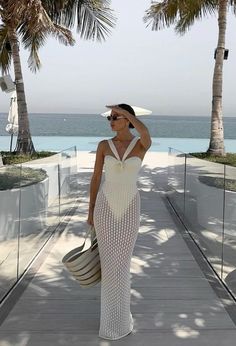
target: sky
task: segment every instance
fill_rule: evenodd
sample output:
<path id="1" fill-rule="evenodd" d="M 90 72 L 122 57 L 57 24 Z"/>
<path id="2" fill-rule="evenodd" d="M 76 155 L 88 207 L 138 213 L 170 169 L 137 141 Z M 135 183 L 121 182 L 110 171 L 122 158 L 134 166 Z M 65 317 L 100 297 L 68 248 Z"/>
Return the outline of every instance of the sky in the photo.
<path id="1" fill-rule="evenodd" d="M 214 52 L 217 42 L 217 17 L 210 17 L 198 22 L 183 36 L 177 35 L 172 27 L 159 31 L 153 31 L 143 23 L 143 17 L 152 2 L 148 0 L 112 0 L 111 5 L 117 18 L 117 23 L 110 36 L 102 43 L 94 41 L 83 41 L 75 32 L 76 44 L 72 47 L 66 47 L 51 37 L 40 51 L 42 67 L 38 74 L 33 74 L 27 67 L 28 52 L 21 49 L 21 58 L 28 109 L 30 113 L 74 113 L 91 114 L 104 112 L 106 104 L 126 103 L 152 110 L 155 115 L 190 115 L 211 116 L 212 82 L 214 63 Z M 236 80 L 236 18 L 230 11 L 228 18 L 226 46 L 229 50 L 229 58 L 224 63 L 223 108 L 224 116 L 236 116 L 236 104 L 235 100 Z M 0 91 L 0 112 L 8 112 L 10 99 L 10 95 Z"/>

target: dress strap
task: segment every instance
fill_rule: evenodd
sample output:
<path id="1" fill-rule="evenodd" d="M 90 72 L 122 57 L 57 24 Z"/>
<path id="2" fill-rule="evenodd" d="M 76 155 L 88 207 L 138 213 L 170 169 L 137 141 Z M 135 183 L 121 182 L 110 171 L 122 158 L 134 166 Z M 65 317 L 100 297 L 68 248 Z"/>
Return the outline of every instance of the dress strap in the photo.
<path id="1" fill-rule="evenodd" d="M 121 160 L 121 158 L 120 158 L 116 148 L 112 140 L 110 138 L 108 141 L 110 147 L 113 153 L 117 159 L 117 160 L 122 161 L 124 161 L 129 154 L 132 150 L 136 144 L 139 138 L 138 137 L 134 137 L 128 146 Z"/>
<path id="2" fill-rule="evenodd" d="M 120 158 L 116 148 L 112 140 L 110 139 L 108 139 L 108 143 L 110 147 L 111 150 L 117 159 L 118 160 L 120 161 Z"/>
<path id="3" fill-rule="evenodd" d="M 140 137 L 134 137 L 127 148 L 123 156 L 122 161 L 124 161 L 131 151 L 132 151 L 136 144 L 139 138 Z"/>

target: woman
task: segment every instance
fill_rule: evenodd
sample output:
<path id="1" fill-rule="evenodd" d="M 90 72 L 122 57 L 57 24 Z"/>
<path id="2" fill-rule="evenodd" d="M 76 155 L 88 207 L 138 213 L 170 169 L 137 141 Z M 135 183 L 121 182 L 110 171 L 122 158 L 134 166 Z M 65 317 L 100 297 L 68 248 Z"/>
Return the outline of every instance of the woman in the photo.
<path id="1" fill-rule="evenodd" d="M 119 339 L 129 334 L 133 328 L 133 321 L 130 309 L 130 270 L 131 258 L 138 232 L 140 220 L 140 197 L 136 186 L 137 178 L 144 156 L 151 144 L 151 139 L 147 127 L 135 117 L 135 112 L 131 106 L 124 104 L 113 106 L 106 106 L 111 109 L 111 113 L 108 117 L 112 130 L 117 134 L 111 139 L 101 141 L 98 145 L 94 170 L 90 186 L 90 196 L 88 224 L 94 225 L 96 231 L 101 264 L 101 312 L 99 336 L 106 339 L 114 340 Z M 105 169 L 105 181 L 98 193 L 104 165 Z M 130 128 L 135 128 L 141 137 L 136 137 L 130 132 Z"/>

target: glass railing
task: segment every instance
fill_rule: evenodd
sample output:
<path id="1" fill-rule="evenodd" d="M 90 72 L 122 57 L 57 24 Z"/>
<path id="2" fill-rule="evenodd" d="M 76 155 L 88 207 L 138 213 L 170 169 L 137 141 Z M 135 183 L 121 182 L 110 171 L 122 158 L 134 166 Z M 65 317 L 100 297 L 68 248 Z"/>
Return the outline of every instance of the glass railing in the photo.
<path id="1" fill-rule="evenodd" d="M 184 154 L 181 152 L 177 150 L 170 148 L 169 156 L 168 173 L 168 184 L 170 187 L 173 193 L 172 194 L 172 200 L 175 201 L 175 204 L 178 208 L 179 213 L 183 216 L 184 215 L 185 195 L 185 178 L 186 170 L 185 172 L 186 167 L 185 162 L 186 158 Z"/>
<path id="2" fill-rule="evenodd" d="M 197 158 L 171 148 L 169 149 L 168 178 L 168 184 L 169 190 L 168 197 L 182 221 L 220 278 L 227 286 L 236 298 L 236 167 L 227 166 L 223 164 L 219 164 Z"/>
<path id="3" fill-rule="evenodd" d="M 59 206 L 60 204 L 60 216 L 62 217 L 67 213 L 70 208 L 71 204 L 76 197 L 76 194 L 78 194 L 78 190 L 77 167 L 77 153 L 76 148 L 70 148 L 61 152 L 59 170 L 59 191 L 60 201 Z"/>
<path id="4" fill-rule="evenodd" d="M 32 161 L 17 165 L 5 166 L 0 168 L 0 301 L 25 271 L 31 262 L 46 242 L 65 215 L 69 212 L 76 202 L 77 196 L 77 154 L 76 147 L 73 147 L 46 158 Z"/>
<path id="5" fill-rule="evenodd" d="M 10 165 L 6 167 L 4 166 L 0 168 L 0 296 L 3 297 L 15 282 L 18 274 L 18 264 L 19 242 L 19 229 L 20 225 L 19 218 L 20 194 L 21 176 L 21 165 L 18 166 Z"/>
<path id="6" fill-rule="evenodd" d="M 224 219 L 223 240 L 224 238 L 223 247 L 223 258 L 222 273 L 222 277 L 226 284 L 230 287 L 236 297 L 236 168 L 228 166 L 225 166 L 225 194 L 224 215 Z"/>

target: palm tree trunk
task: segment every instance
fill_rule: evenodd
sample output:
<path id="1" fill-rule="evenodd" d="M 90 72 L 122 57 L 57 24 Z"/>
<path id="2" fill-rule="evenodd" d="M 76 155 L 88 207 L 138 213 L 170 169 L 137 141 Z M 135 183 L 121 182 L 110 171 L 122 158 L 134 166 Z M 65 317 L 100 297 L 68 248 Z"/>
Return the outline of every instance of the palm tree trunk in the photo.
<path id="1" fill-rule="evenodd" d="M 16 147 L 14 151 L 18 153 L 29 154 L 35 152 L 34 146 L 31 137 L 29 125 L 29 121 L 26 101 L 25 94 L 23 78 L 20 59 L 19 50 L 19 45 L 17 37 L 13 28 L 9 34 L 9 39 L 11 47 L 13 60 L 16 88 L 17 97 L 18 113 L 18 123 L 19 127 Z"/>
<path id="2" fill-rule="evenodd" d="M 213 96 L 212 105 L 211 128 L 211 135 L 209 147 L 207 152 L 213 155 L 218 155 L 225 156 L 224 137 L 223 121 L 222 106 L 222 100 L 223 78 L 223 68 L 225 48 L 226 27 L 227 23 L 227 10 L 228 0 L 219 0 L 218 24 L 219 28 L 218 44 L 217 47 L 215 64 L 213 80 Z"/>

